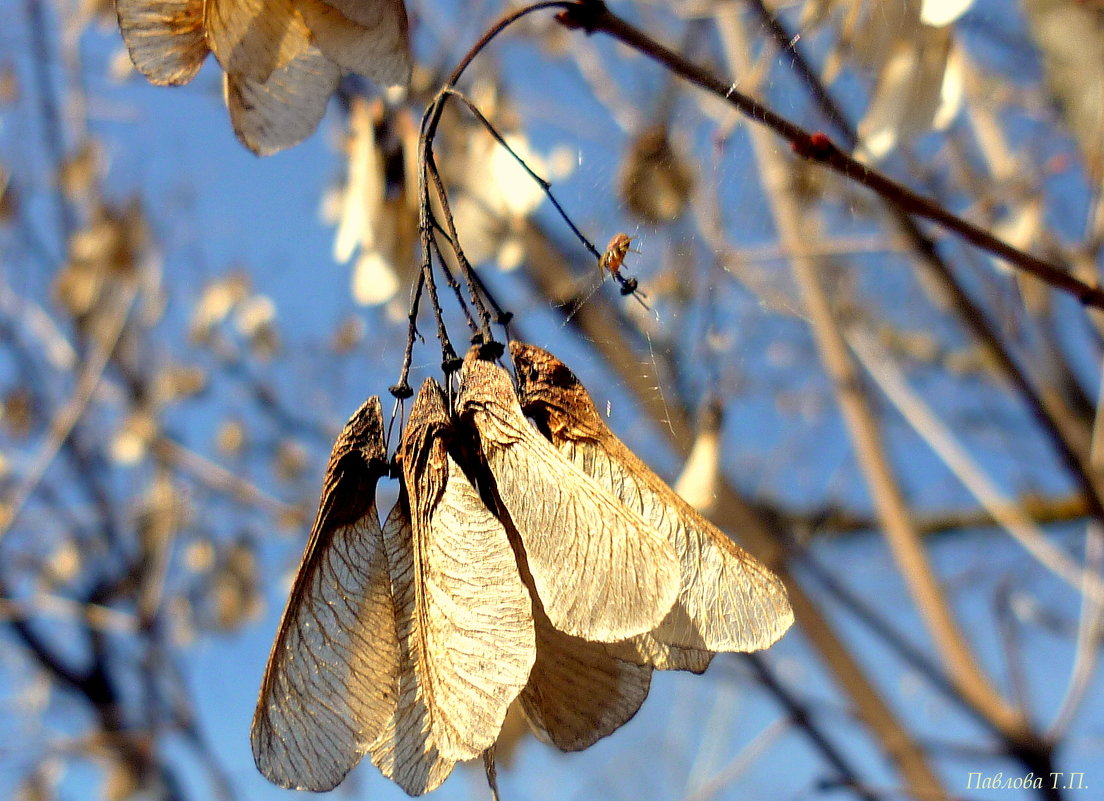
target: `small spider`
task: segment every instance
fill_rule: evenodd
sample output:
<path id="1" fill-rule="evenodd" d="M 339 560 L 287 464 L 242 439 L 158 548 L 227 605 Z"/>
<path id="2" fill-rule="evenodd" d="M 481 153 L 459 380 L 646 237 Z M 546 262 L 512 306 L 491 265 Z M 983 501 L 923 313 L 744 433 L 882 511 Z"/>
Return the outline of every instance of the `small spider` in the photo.
<path id="1" fill-rule="evenodd" d="M 641 252 L 630 247 L 633 238 L 624 233 L 617 233 L 610 241 L 599 262 L 600 270 L 609 272 L 615 279 L 622 280 L 620 269 L 626 256 L 630 252 L 637 253 Z"/>
<path id="2" fill-rule="evenodd" d="M 644 299 L 646 295 L 640 291 L 637 279 L 624 276 L 620 271 L 626 256 L 629 252 L 640 253 L 630 247 L 633 238 L 624 233 L 619 233 L 611 239 L 605 251 L 598 259 L 599 279 L 575 304 L 573 309 L 567 318 L 569 322 L 603 283 L 607 272 L 619 285 L 622 296 L 632 295 L 643 308 L 651 310 Z"/>
<path id="3" fill-rule="evenodd" d="M 630 252 L 639 254 L 641 252 L 630 247 L 633 238 L 624 233 L 619 233 L 611 239 L 599 261 L 599 269 L 603 274 L 608 271 L 620 286 L 620 291 L 623 296 L 632 295 L 646 309 L 651 309 L 644 300 L 645 294 L 640 291 L 637 279 L 624 277 L 620 271 L 626 256 Z"/>

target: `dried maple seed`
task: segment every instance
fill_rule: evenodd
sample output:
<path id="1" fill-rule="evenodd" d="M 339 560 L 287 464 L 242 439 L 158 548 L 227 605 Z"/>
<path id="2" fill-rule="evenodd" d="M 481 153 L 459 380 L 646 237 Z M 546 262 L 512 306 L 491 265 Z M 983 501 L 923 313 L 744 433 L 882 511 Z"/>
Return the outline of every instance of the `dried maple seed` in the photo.
<path id="1" fill-rule="evenodd" d="M 707 652 L 760 650 L 771 645 L 786 631 L 794 618 L 781 580 L 693 509 L 626 447 L 606 426 L 585 389 L 564 363 L 542 349 L 514 341 L 510 350 L 518 370 L 521 405 L 565 457 L 656 529 L 678 554 L 681 566 L 679 597 L 667 617 L 645 637 L 616 647 L 615 653 L 625 658 L 636 658 L 660 667 L 680 667 L 683 660 L 693 661 L 695 654 L 680 653 L 680 648 Z"/>
<path id="2" fill-rule="evenodd" d="M 519 561 L 523 579 L 531 590 L 536 638 L 536 661 L 519 699 L 523 714 L 537 737 L 565 751 L 581 751 L 613 732 L 633 717 L 648 695 L 652 670 L 649 666 L 621 660 L 611 654 L 607 645 L 571 636 L 556 629 L 545 614 L 522 555 Z"/>
<path id="3" fill-rule="evenodd" d="M 336 786 L 360 760 L 391 717 L 395 701 L 398 671 L 398 650 L 391 585 L 375 503 L 375 484 L 387 471 L 379 398 L 372 397 L 350 418 L 334 446 L 325 475 L 319 510 L 266 667 L 251 730 L 252 749 L 258 769 L 271 781 L 283 787 L 323 792 Z"/>
<path id="4" fill-rule="evenodd" d="M 444 780 L 454 762 L 477 757 L 496 741 L 508 708 L 526 683 L 536 655 L 531 600 L 503 525 L 487 507 L 450 451 L 451 425 L 443 392 L 436 382 L 427 378 L 415 400 L 400 449 L 404 486 L 409 498 L 410 527 L 405 532 L 399 511 L 397 525 L 385 530 L 396 608 L 400 656 L 398 705 L 386 735 L 372 745 L 372 761 L 410 794 L 423 794 Z"/>
<path id="5" fill-rule="evenodd" d="M 263 155 L 292 146 L 313 133 L 344 70 L 361 74 L 382 85 L 407 85 L 411 69 L 408 36 L 408 24 L 403 0 L 165 0 L 118 0 L 116 7 L 123 38 L 135 67 L 154 84 L 177 85 L 187 83 L 197 74 L 209 51 L 214 53 L 225 72 L 225 96 L 236 135 L 250 150 Z"/>
<path id="6" fill-rule="evenodd" d="M 456 407 L 463 421 L 473 426 L 503 508 L 517 531 L 537 593 L 553 626 L 565 633 L 597 642 L 612 642 L 651 630 L 664 618 L 676 598 L 679 581 L 678 563 L 673 549 L 645 522 L 568 461 L 524 419 L 508 373 L 470 351 L 464 363 Z"/>

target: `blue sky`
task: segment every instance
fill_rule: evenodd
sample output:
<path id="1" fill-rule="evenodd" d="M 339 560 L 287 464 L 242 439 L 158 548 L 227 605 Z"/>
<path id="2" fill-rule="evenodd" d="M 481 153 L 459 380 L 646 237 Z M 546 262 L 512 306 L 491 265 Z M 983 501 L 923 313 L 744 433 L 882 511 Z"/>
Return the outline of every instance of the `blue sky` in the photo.
<path id="1" fill-rule="evenodd" d="M 135 78 L 119 85 L 102 76 L 120 43 L 114 32 L 88 34 L 83 48 L 91 127 L 105 142 L 108 193 L 121 200 L 138 191 L 149 205 L 171 295 L 162 327 L 166 359 L 195 357 L 182 335 L 204 282 L 239 267 L 248 271 L 256 292 L 272 297 L 288 350 L 275 364 L 258 367 L 302 416 L 337 427 L 366 394 L 383 394 L 397 373 L 402 330 L 380 310 L 359 308 L 350 297 L 348 268 L 331 259 L 333 229 L 319 219 L 320 198 L 343 170 L 336 146 L 341 119 L 334 107 L 315 136 L 289 152 L 258 160 L 235 141 L 221 101 L 220 74 L 212 60 L 189 87 L 162 90 Z M 693 794 L 754 742 L 764 749 L 745 771 L 716 795 L 717 799 L 791 799 L 848 797 L 845 791 L 818 795 L 816 783 L 828 774 L 795 728 L 776 724 L 782 713 L 735 657 L 723 656 L 703 677 L 656 673 L 648 702 L 628 726 L 581 755 L 561 755 L 530 739 L 500 778 L 505 801 L 675 799 Z M 591 237 L 602 244 L 613 231 L 634 230 L 645 253 L 634 258 L 645 288 L 660 259 L 662 235 L 632 227 L 614 195 L 618 155 L 626 135 L 606 115 L 572 65 L 512 42 L 496 47 L 485 63 L 500 65 L 538 151 L 567 147 L 577 154 L 577 168 L 556 192 Z M 843 430 L 833 414 L 796 422 L 760 392 L 734 392 L 724 433 L 737 455 L 728 467 L 730 480 L 742 488 L 796 502 L 830 497 L 865 508 L 868 503 Z M 259 681 L 284 598 L 284 582 L 267 581 L 265 615 L 233 635 L 205 635 L 184 654 L 184 672 L 204 729 L 242 799 L 297 798 L 267 783 L 253 768 L 247 733 Z M 1076 620 L 1077 600 L 1066 587 L 1044 573 L 1002 534 L 986 530 L 933 540 L 931 554 L 985 663 L 1002 682 L 1008 674 L 991 610 L 998 583 L 1062 616 Z M 516 300 L 533 339 L 565 356 L 593 389 L 600 409 L 612 402 L 612 427 L 670 480 L 680 466 L 649 425 L 636 419 L 628 392 L 594 363 L 592 351 L 562 328 L 562 312 L 527 301 L 518 279 L 491 273 L 492 285 Z M 932 743 L 972 743 L 979 735 L 843 611 L 833 618 L 903 718 Z M 877 749 L 855 723 L 798 632 L 792 632 L 766 655 L 767 662 L 812 706 L 871 784 L 884 788 L 896 782 Z M 734 343 L 721 372 L 738 388 L 740 375 L 763 369 L 773 343 L 787 344 L 797 365 L 808 359 L 811 347 L 804 321 L 763 307 L 747 290 L 728 285 L 717 292 L 722 324 Z M 923 648 L 931 647 L 880 538 L 857 537 L 817 544 L 816 557 Z M 744 171 L 749 149 L 742 133 L 712 167 L 739 243 L 751 247 L 773 240 L 761 193 Z M 1023 658 L 1040 721 L 1047 722 L 1065 690 L 1072 652 L 1070 639 L 1054 636 L 1028 621 Z M 894 417 L 888 436 L 918 506 L 963 506 L 968 498 Z M 984 463 L 1010 487 L 1057 491 L 1067 487 L 1038 438 L 1028 437 L 989 453 Z M 1099 678 L 1060 757 L 1060 766 L 1104 785 L 1104 702 Z M 229 411 L 251 408 L 239 385 L 229 382 L 170 420 L 181 440 L 217 461 L 213 433 Z M 0 156 L 28 181 L 41 181 L 36 123 L 7 111 L 0 118 Z M 1017 773 L 1010 764 L 973 755 L 957 759 L 937 752 L 947 788 L 970 800 L 1016 801 L 1034 794 L 1005 790 L 965 790 L 969 771 Z M 355 355 L 334 367 L 317 356 L 338 323 L 352 313 L 360 317 L 371 336 Z M 1019 416 L 1016 404 L 980 391 L 938 395 L 948 415 Z M 629 92 L 628 103 L 646 111 L 662 84 L 660 72 L 609 60 L 615 76 Z M 907 297 L 914 287 L 902 264 L 859 255 L 854 264 L 877 275 L 868 289 Z M 262 576 L 285 575 L 296 564 L 305 534 L 272 536 L 262 549 Z M 365 764 L 334 797 L 399 799 L 403 793 Z M 1021 82 L 1036 78 L 1037 65 L 1001 61 L 1002 51 L 964 25 L 970 46 Z M 486 798 L 481 773 L 459 768 L 433 799 Z M 769 83 L 772 104 L 800 120 L 810 113 L 789 82 Z M 0 3 L 1 43 L 24 45 L 20 5 Z M 1073 179 L 1056 179 L 1047 189 L 1071 209 L 1083 208 L 1086 190 Z M 691 142 L 706 142 L 713 127 L 680 108 L 675 119 Z M 99 777 L 80 769 L 63 786 L 71 797 L 84 797 Z M 977 28 L 1000 20 L 1001 2 L 979 2 L 971 17 Z M 415 367 L 432 369 L 439 357 L 432 343 L 415 352 Z M 306 436 L 314 475 L 320 475 L 326 446 Z M 423 26 L 415 40 L 420 53 L 437 53 L 440 42 Z M 1081 532 L 1071 526 L 1054 535 L 1078 557 Z M 809 381 L 823 393 L 823 379 L 778 369 L 779 383 Z M 839 208 L 832 222 L 862 233 L 870 227 Z M 18 276 L 18 265 L 7 265 L 8 281 L 47 285 L 49 275 Z M 166 747 L 203 784 L 187 750 L 170 740 Z M 1014 137 L 1039 136 L 1034 121 L 1011 121 Z M 695 393 L 704 391 L 705 372 L 689 370 Z M 271 477 L 258 469 L 255 480 L 279 495 Z M 242 521 L 215 519 L 211 524 L 228 532 Z M 41 202 L 36 217 L 48 227 L 49 207 Z M 705 247 L 688 228 L 687 248 Z M 1098 797 L 1094 790 L 1068 796 L 1073 801 Z M 19 67 L 26 73 L 26 50 L 16 50 Z M 1094 376 L 1087 348 L 1081 368 Z M 1070 143 L 1057 141 L 1053 151 L 1068 152 Z M 538 218 L 553 224 L 546 203 Z M 938 325 L 917 315 L 909 323 Z M 937 159 L 936 145 L 920 150 Z M 56 716 L 70 714 L 58 701 Z"/>

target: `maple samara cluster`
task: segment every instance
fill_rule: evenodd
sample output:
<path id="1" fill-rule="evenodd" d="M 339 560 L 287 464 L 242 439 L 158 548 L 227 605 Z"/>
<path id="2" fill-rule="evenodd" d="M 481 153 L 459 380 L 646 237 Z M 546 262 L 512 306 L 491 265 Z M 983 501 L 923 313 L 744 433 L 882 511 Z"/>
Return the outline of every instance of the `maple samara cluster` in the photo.
<path id="1" fill-rule="evenodd" d="M 631 719 L 648 694 L 653 668 L 703 672 L 716 652 L 760 650 L 776 642 L 793 620 L 781 581 L 688 505 L 616 438 L 603 422 L 587 392 L 564 364 L 540 348 L 515 342 L 509 347 L 517 375 L 517 388 L 506 370 L 472 352 L 465 360 L 452 404 L 436 380 L 427 378 L 413 404 L 398 450 L 399 498 L 381 526 L 375 503 L 376 482 L 389 473 L 379 398 L 372 397 L 350 418 L 333 449 L 314 526 L 265 671 L 252 731 L 253 752 L 262 774 L 281 786 L 320 791 L 336 786 L 364 755 L 412 796 L 428 792 L 443 782 L 457 762 L 479 757 L 496 742 L 509 707 L 517 701 L 536 736 L 565 750 L 582 750 Z"/>

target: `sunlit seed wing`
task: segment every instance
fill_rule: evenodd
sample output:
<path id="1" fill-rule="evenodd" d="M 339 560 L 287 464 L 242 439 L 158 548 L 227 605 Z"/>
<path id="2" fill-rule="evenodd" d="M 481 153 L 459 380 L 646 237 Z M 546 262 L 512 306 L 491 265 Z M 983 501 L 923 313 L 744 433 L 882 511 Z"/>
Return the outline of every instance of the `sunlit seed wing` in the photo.
<path id="1" fill-rule="evenodd" d="M 793 619 L 785 588 L 777 577 L 681 499 L 611 433 L 600 442 L 564 439 L 560 444 L 562 454 L 602 485 L 611 488 L 626 506 L 636 511 L 666 537 L 678 554 L 682 571 L 682 584 L 678 601 L 653 633 L 656 640 L 678 646 L 711 651 L 757 651 L 772 645 L 790 626 Z"/>
<path id="2" fill-rule="evenodd" d="M 396 726 L 397 739 L 409 742 L 424 738 L 423 754 L 434 748 L 443 760 L 457 761 L 478 756 L 496 741 L 508 708 L 524 686 L 535 657 L 531 601 L 521 580 L 513 550 L 501 522 L 491 513 L 448 450 L 449 418 L 441 388 L 431 379 L 424 384 L 412 410 L 400 452 L 411 515 L 413 591 L 399 607 L 399 634 L 410 656 L 410 666 L 402 666 L 403 683 L 411 672 L 419 685 L 424 713 L 405 720 L 400 712 Z"/>
<path id="3" fill-rule="evenodd" d="M 205 27 L 208 43 L 225 72 L 253 82 L 264 83 L 272 73 L 284 67 L 310 44 L 310 33 L 295 7 L 295 0 L 205 0 Z"/>
<path id="4" fill-rule="evenodd" d="M 299 143 L 312 134 L 325 112 L 327 104 L 340 79 L 340 69 L 323 56 L 316 48 L 310 47 L 282 68 L 273 73 L 266 82 L 260 83 L 230 73 L 226 74 L 226 100 L 235 133 L 244 145 L 258 155 L 269 155 Z"/>
<path id="5" fill-rule="evenodd" d="M 435 708 L 439 714 L 434 722 L 442 752 L 450 758 L 465 759 L 478 756 L 496 741 L 508 708 L 526 683 L 536 655 L 530 596 L 520 581 L 514 554 L 501 523 L 488 510 L 451 455 L 447 459 L 448 479 L 442 496 L 431 512 L 423 554 L 427 631 Z M 419 516 L 415 513 L 413 526 L 418 527 Z"/>
<path id="6" fill-rule="evenodd" d="M 274 643 L 262 684 L 250 735 L 257 768 L 270 780 L 284 787 L 317 791 L 332 789 L 355 766 L 389 720 L 395 703 L 398 657 L 394 612 L 386 556 L 375 504 L 375 485 L 387 469 L 382 440 L 382 420 L 378 398 L 372 397 L 350 419 L 334 447 L 326 474 L 319 512 Z"/>
<path id="7" fill-rule="evenodd" d="M 537 658 L 527 684 L 520 696 L 522 709 L 534 732 L 539 738 L 565 751 L 581 751 L 615 731 L 633 717 L 648 695 L 652 670 L 649 666 L 622 661 L 610 655 L 606 645 L 567 635 L 553 627 L 539 604 L 534 598 Z"/>
<path id="8" fill-rule="evenodd" d="M 402 0 L 296 0 L 301 16 L 312 34 L 314 42 L 327 57 L 343 68 L 364 76 L 383 86 L 408 85 L 411 69 L 407 17 Z"/>
<path id="9" fill-rule="evenodd" d="M 400 659 L 397 698 L 391 717 L 369 752 L 373 762 L 386 777 L 394 781 L 410 795 L 417 796 L 431 791 L 440 785 L 452 771 L 456 761 L 443 758 L 437 749 L 425 696 L 422 674 L 425 658 L 421 640 L 414 635 L 417 605 L 415 590 L 415 562 L 413 534 L 405 489 L 384 523 L 383 530 L 396 612 Z"/>
<path id="10" fill-rule="evenodd" d="M 135 67 L 152 83 L 160 85 L 180 85 L 189 82 L 199 70 L 208 52 L 204 26 L 204 0 L 117 0 L 116 7 L 121 33 Z"/>
<path id="11" fill-rule="evenodd" d="M 708 650 L 680 647 L 662 642 L 652 633 L 646 633 L 621 642 L 605 644 L 606 651 L 612 656 L 622 660 L 642 665 L 647 665 L 660 670 L 677 670 L 701 674 L 706 670 L 716 654 Z"/>
<path id="12" fill-rule="evenodd" d="M 788 629 L 794 619 L 782 581 L 687 504 L 616 438 L 603 422 L 586 391 L 568 369 L 552 355 L 533 346 L 513 342 L 510 349 L 522 378 L 522 399 L 526 412 L 535 418 L 567 458 L 663 534 L 679 555 L 682 579 L 678 601 L 664 621 L 652 633 L 657 641 L 681 647 L 711 651 L 753 651 L 768 647 Z"/>
<path id="13" fill-rule="evenodd" d="M 673 604 L 679 584 L 678 564 L 672 548 L 648 525 L 570 463 L 528 424 L 523 416 L 507 373 L 497 366 L 469 355 L 464 365 L 459 402 L 460 413 L 473 424 L 501 501 L 520 536 L 536 590 L 553 625 L 563 632 L 594 641 L 612 642 L 649 631 L 660 623 Z"/>

